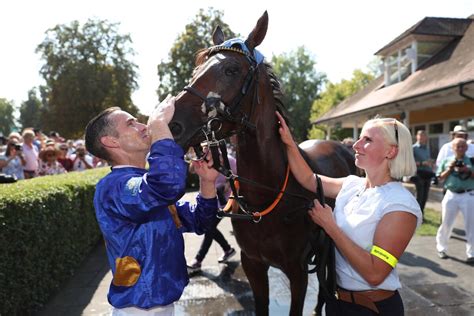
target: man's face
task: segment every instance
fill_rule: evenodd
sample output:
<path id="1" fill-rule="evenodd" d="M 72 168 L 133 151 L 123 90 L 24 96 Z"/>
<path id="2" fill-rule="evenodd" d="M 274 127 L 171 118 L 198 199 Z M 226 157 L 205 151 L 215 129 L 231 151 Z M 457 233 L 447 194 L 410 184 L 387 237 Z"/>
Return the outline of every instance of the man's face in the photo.
<path id="1" fill-rule="evenodd" d="M 139 152 L 148 152 L 150 148 L 151 144 L 151 139 L 148 133 L 148 130 L 146 125 L 138 122 L 137 119 L 128 113 L 123 111 L 117 111 L 110 114 L 110 119 L 114 122 L 116 131 L 118 135 L 117 138 L 119 142 L 120 148 L 126 152 L 130 153 Z"/>
<path id="2" fill-rule="evenodd" d="M 23 137 L 23 139 L 25 144 L 31 145 L 33 143 L 34 137 L 33 135 L 27 134 Z"/>
<path id="3" fill-rule="evenodd" d="M 419 142 L 421 144 L 426 144 L 427 142 L 427 137 L 426 133 L 422 132 L 418 132 L 420 133 L 417 133 L 416 138 L 417 138 L 417 142 Z"/>
<path id="4" fill-rule="evenodd" d="M 455 138 L 457 139 L 453 140 L 452 147 L 453 150 L 456 155 L 456 157 L 463 157 L 468 148 L 467 143 L 463 138 Z"/>

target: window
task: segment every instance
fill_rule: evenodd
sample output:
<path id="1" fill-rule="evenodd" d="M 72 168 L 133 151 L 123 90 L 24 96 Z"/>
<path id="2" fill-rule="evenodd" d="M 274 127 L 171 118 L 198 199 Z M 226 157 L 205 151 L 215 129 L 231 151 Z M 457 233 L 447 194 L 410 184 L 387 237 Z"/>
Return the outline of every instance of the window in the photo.
<path id="1" fill-rule="evenodd" d="M 413 63 L 416 50 L 415 51 L 414 44 L 410 44 L 412 45 L 407 46 L 391 55 L 386 58 L 384 62 L 385 76 L 385 82 L 386 86 L 402 81 L 410 75 L 415 68 Z"/>
<path id="2" fill-rule="evenodd" d="M 440 41 L 436 42 L 432 41 L 421 41 L 417 43 L 417 61 L 418 65 L 421 65 L 431 58 L 434 55 L 441 49 L 446 45 L 446 42 L 442 42 Z"/>
<path id="3" fill-rule="evenodd" d="M 436 123 L 434 124 L 430 124 L 429 127 L 429 134 L 442 134 L 443 132 L 443 123 Z"/>

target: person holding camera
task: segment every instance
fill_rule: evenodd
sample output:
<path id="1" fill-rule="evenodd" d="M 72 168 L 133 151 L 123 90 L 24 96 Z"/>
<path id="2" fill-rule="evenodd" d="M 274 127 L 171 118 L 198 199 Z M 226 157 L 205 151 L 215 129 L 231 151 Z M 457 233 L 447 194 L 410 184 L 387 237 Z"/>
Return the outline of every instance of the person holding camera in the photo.
<path id="1" fill-rule="evenodd" d="M 93 160 L 91 156 L 86 153 L 86 149 L 84 145 L 80 144 L 78 145 L 77 145 L 75 154 L 71 155 L 71 159 L 73 162 L 73 166 L 72 170 L 75 171 L 83 171 L 87 169 L 92 169 L 93 167 Z"/>
<path id="2" fill-rule="evenodd" d="M 9 141 L 6 150 L 5 155 L 0 156 L 0 168 L 2 173 L 15 177 L 17 180 L 24 179 L 23 167 L 26 163 L 25 159 L 22 153 L 22 146 L 15 141 Z"/>
<path id="3" fill-rule="evenodd" d="M 463 138 L 455 138 L 452 142 L 452 149 L 456 156 L 443 160 L 438 169 L 438 176 L 444 183 L 446 193 L 442 201 L 442 221 L 436 236 L 436 247 L 440 258 L 444 259 L 448 258 L 447 252 L 448 246 L 448 242 L 458 211 L 463 214 L 465 223 L 467 263 L 474 264 L 474 213 L 471 208 L 474 203 L 474 169 L 470 159 L 466 156 L 467 146 L 467 141 Z"/>

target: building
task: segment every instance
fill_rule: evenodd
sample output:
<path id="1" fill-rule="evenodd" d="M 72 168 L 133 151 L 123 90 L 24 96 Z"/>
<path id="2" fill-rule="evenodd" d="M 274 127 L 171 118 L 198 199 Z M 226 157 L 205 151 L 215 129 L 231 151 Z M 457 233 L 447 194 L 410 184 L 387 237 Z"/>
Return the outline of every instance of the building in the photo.
<path id="1" fill-rule="evenodd" d="M 384 117 L 394 117 L 404 122 L 415 136 L 416 130 L 427 130 L 432 157 L 435 158 L 441 145 L 450 140 L 450 133 L 455 125 L 461 124 L 468 130 L 470 139 L 474 137 L 474 15 L 464 19 L 427 17 L 411 27 L 374 54 L 380 56 L 383 62 L 383 75 L 373 81 L 361 91 L 348 98 L 312 122 L 325 124 L 329 126 L 328 139 L 332 128 L 352 128 L 355 140 L 364 122 L 378 114 Z"/>

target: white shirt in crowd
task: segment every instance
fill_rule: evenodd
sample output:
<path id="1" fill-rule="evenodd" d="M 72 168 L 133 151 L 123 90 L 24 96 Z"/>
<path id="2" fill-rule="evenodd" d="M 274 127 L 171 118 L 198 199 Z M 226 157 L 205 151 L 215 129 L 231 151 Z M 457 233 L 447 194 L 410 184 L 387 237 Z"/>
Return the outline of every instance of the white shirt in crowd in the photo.
<path id="1" fill-rule="evenodd" d="M 439 151 L 436 161 L 436 165 L 440 167 L 441 164 L 445 159 L 454 157 L 455 155 L 452 148 L 452 141 L 449 142 L 443 145 Z M 468 148 L 465 155 L 468 157 L 474 157 L 474 144 L 468 144 Z"/>
<path id="2" fill-rule="evenodd" d="M 23 144 L 22 148 L 24 156 L 26 163 L 23 167 L 23 170 L 31 171 L 35 171 L 37 170 L 39 166 L 38 159 L 38 154 L 39 154 L 38 150 L 35 145 L 28 146 L 27 144 Z"/>
<path id="3" fill-rule="evenodd" d="M 74 161 L 76 154 L 72 154 L 70 157 L 70 158 L 73 162 L 73 166 L 72 170 L 75 171 L 82 171 L 87 169 L 85 164 L 82 160 L 78 158 L 78 159 Z M 86 162 L 92 167 L 94 166 L 93 163 L 93 159 L 90 155 L 86 154 L 84 158 L 85 158 Z"/>

